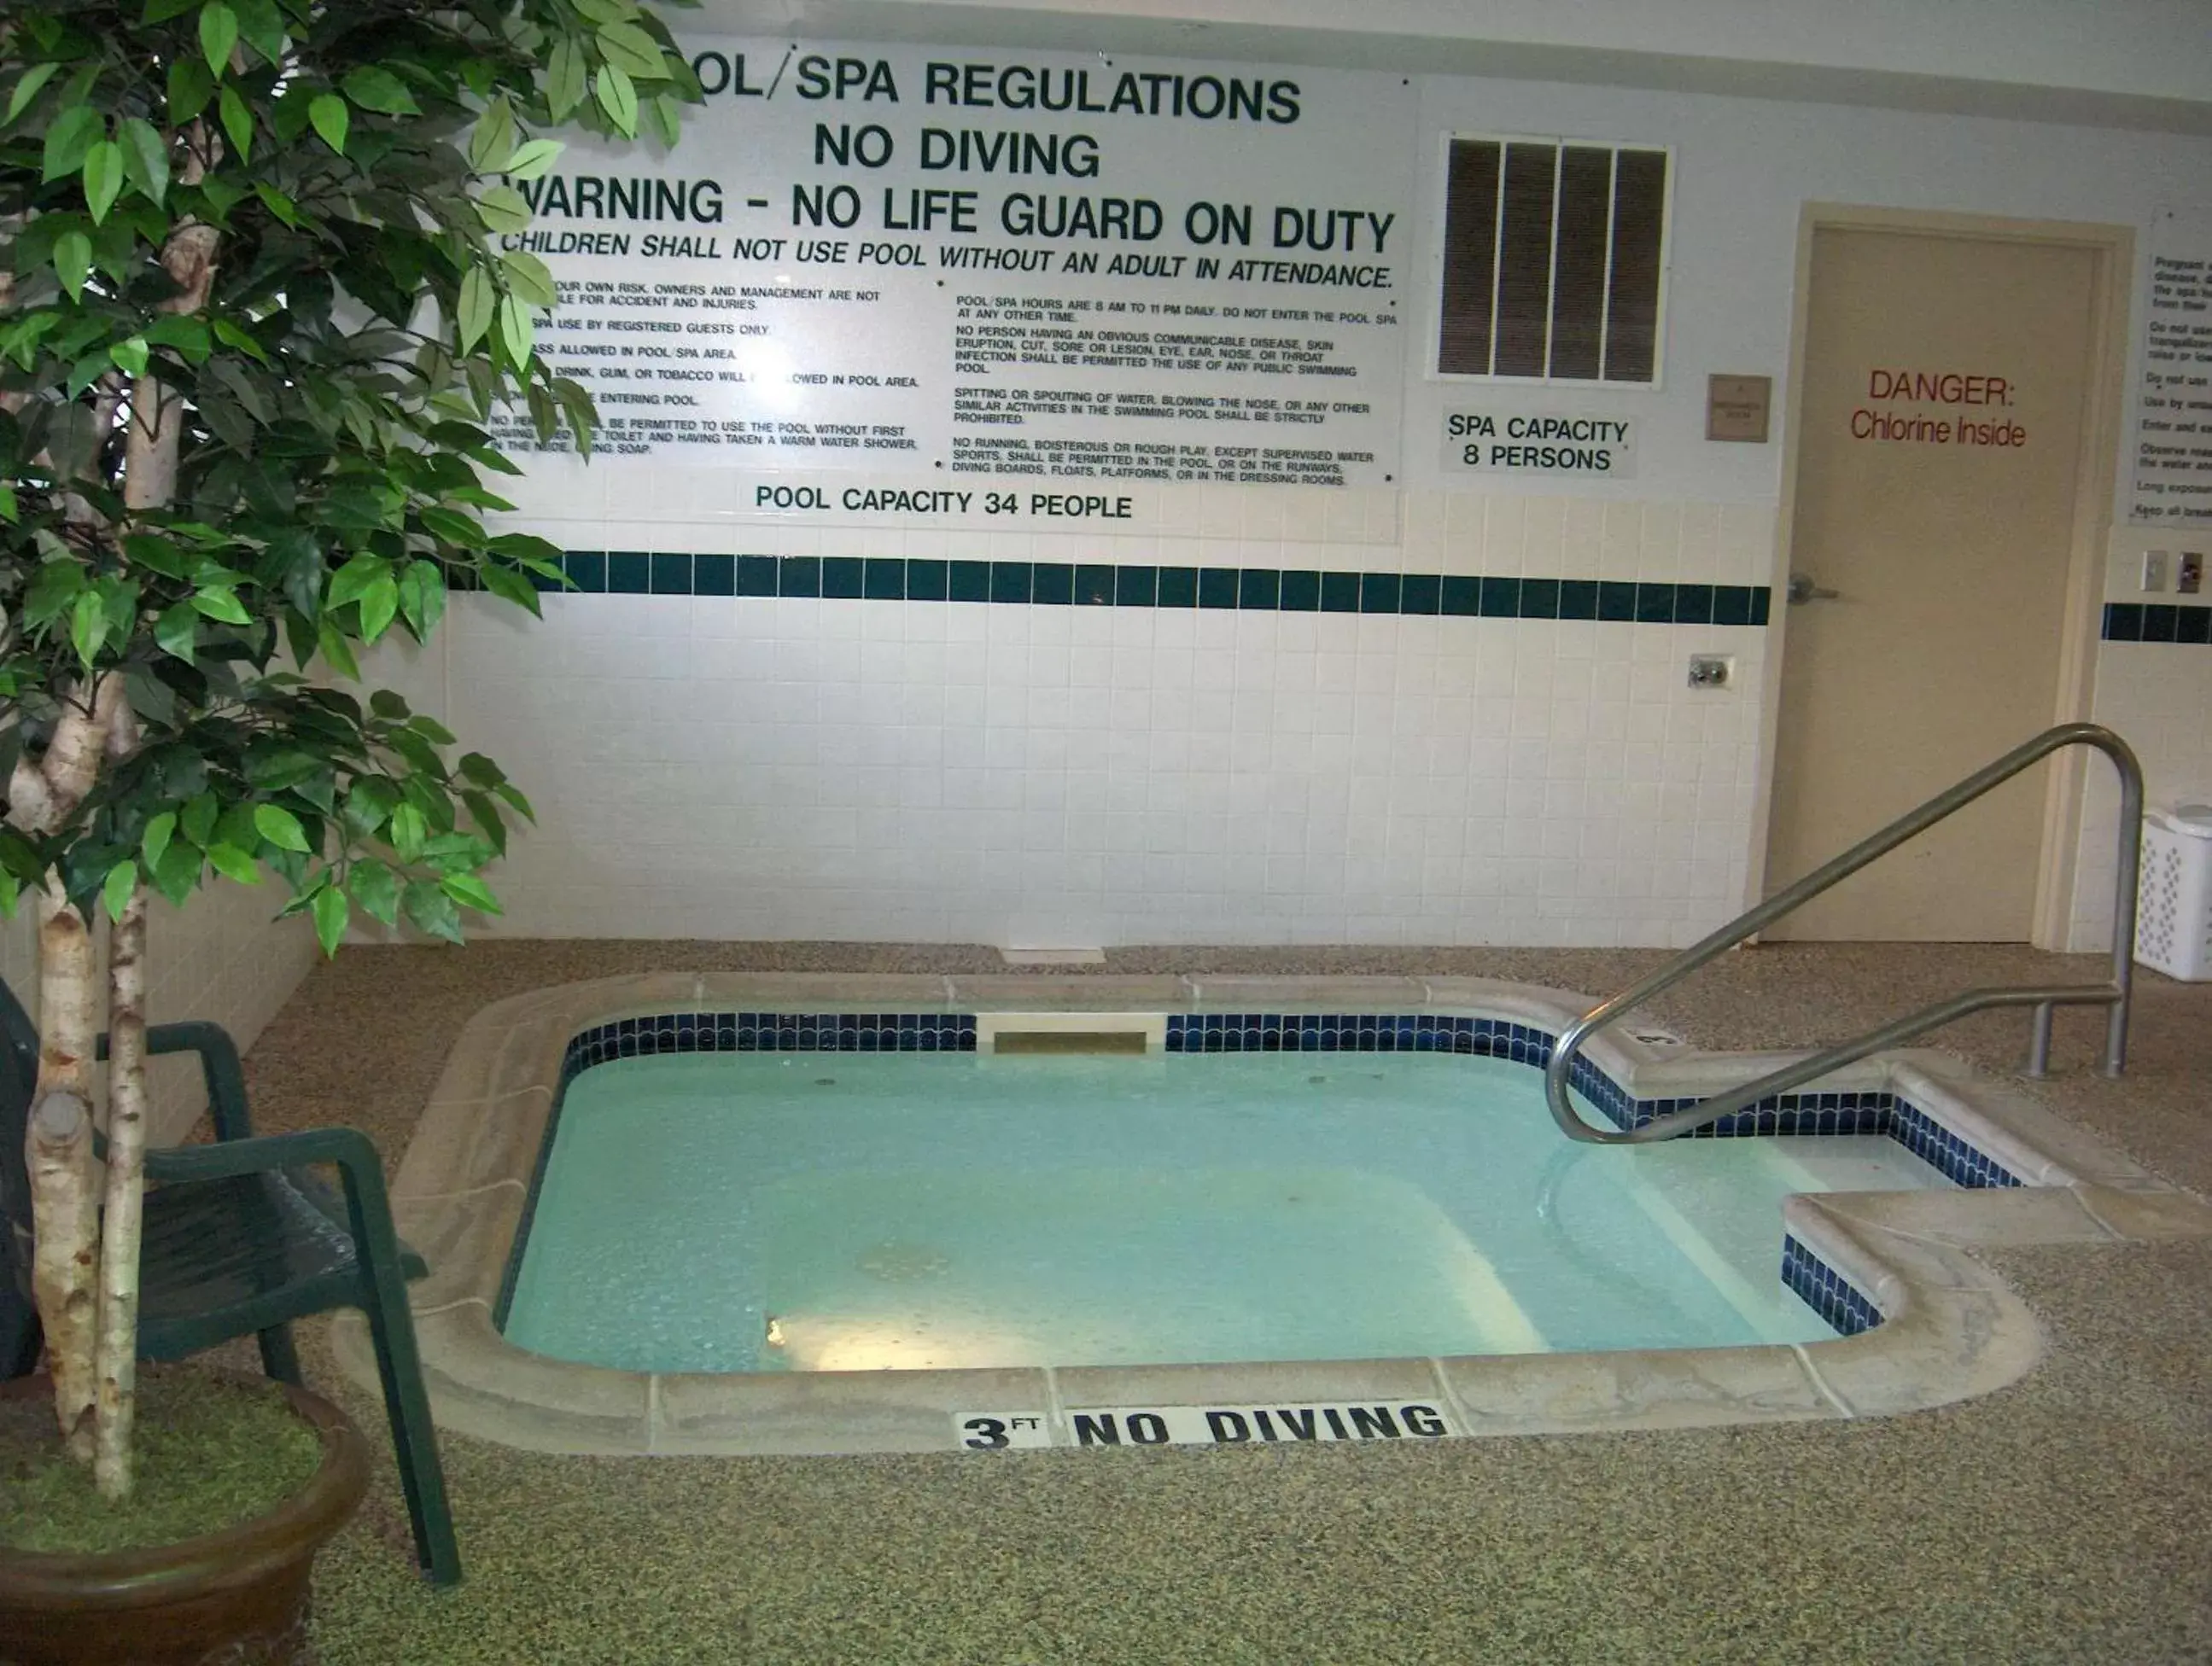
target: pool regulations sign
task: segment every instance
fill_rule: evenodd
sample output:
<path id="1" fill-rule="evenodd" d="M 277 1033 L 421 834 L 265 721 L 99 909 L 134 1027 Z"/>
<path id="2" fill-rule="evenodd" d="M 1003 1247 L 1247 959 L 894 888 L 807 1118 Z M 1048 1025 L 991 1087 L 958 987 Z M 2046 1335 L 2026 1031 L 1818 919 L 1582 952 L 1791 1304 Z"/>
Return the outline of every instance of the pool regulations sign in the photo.
<path id="1" fill-rule="evenodd" d="M 1379 483 L 1395 474 L 1412 257 L 1413 89 L 1400 75 L 939 46 L 824 45 L 685 36 L 679 42 L 707 93 L 674 149 L 577 142 L 525 191 L 534 221 L 501 240 L 547 263 L 562 301 L 541 341 L 547 360 L 592 392 L 608 453 L 784 469 L 909 470 L 916 474 L 1340 485 Z M 500 435 L 517 452 L 539 449 L 519 420 Z"/>
<path id="2" fill-rule="evenodd" d="M 988 1451 L 1063 1446 L 1106 1447 L 1183 1445 L 1302 1444 L 1437 1439 L 1459 1433 L 1441 1408 L 1431 1402 L 1389 1402 L 1088 1409 L 1066 1412 L 1065 1430 L 1054 1431 L 1050 1420 L 1037 1415 L 960 1413 L 953 1416 L 956 1441 L 964 1450 Z"/>

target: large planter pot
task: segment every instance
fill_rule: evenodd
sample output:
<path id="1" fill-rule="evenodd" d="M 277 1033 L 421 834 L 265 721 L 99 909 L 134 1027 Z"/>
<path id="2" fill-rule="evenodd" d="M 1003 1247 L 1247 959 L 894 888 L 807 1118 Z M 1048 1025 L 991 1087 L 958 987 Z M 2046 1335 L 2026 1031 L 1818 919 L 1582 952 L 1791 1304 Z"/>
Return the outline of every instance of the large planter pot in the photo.
<path id="1" fill-rule="evenodd" d="M 358 1431 L 338 1408 L 305 1390 L 280 1384 L 296 1413 L 321 1436 L 322 1464 L 303 1488 L 274 1512 L 174 1545 L 96 1554 L 44 1554 L 0 1548 L 0 1666 L 83 1666 L 87 1663 L 160 1666 L 252 1666 L 306 1659 L 308 1585 L 313 1557 L 356 1509 L 367 1487 L 368 1453 Z M 0 1384 L 0 1396 L 15 1399 L 52 1393 L 48 1379 L 40 1377 Z"/>

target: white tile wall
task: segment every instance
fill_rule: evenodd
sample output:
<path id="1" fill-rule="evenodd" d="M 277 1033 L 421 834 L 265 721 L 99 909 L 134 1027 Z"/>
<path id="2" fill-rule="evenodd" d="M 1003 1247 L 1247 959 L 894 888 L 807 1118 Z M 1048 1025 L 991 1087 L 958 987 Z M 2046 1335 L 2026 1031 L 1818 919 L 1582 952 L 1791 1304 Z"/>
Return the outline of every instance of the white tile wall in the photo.
<path id="1" fill-rule="evenodd" d="M 512 935 L 965 940 L 1042 948 L 1149 942 L 1683 944 L 1740 906 L 1753 789 L 1765 633 L 1750 627 L 795 599 L 556 596 L 541 624 L 483 597 L 457 604 L 442 654 L 444 720 L 514 773 L 541 811 L 497 878 Z M 921 524 L 909 530 L 550 517 L 535 499 L 530 528 L 565 544 L 790 554 L 864 554 L 1766 583 L 1769 507 L 1389 493 L 1307 494 L 1210 487 L 1151 492 L 1144 532 L 1082 536 Z M 1714 694 L 1686 688 L 1692 651 L 1735 655 L 1734 686 Z"/>
<path id="2" fill-rule="evenodd" d="M 2185 801 L 2212 803 L 2212 648 L 2198 644 L 2104 642 L 2098 660 L 2093 718 L 2122 735 L 2136 752 L 2144 770 L 2147 801 L 2153 805 Z M 2113 772 L 2100 758 L 2090 762 L 2085 794 L 2070 947 L 2086 952 L 2110 946 L 2118 795 Z"/>

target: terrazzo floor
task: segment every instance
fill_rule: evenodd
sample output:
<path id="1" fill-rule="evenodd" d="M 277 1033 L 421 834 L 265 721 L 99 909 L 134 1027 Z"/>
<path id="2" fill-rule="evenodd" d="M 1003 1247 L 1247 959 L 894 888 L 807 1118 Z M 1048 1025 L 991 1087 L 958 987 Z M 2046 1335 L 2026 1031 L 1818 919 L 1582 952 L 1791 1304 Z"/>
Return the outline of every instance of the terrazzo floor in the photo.
<path id="1" fill-rule="evenodd" d="M 319 1565 L 317 1639 L 326 1663 L 1874 1661 L 2149 1663 L 2212 1660 L 2212 1240 L 1988 1251 L 2047 1329 L 2045 1361 L 2008 1390 L 1938 1411 L 1882 1421 L 1381 1446 L 1125 1451 L 793 1459 L 598 1459 L 531 1455 L 450 1435 L 443 1444 L 468 1579 L 448 1592 L 417 1582 L 388 1457 L 367 1508 Z M 353 948 L 310 977 L 246 1061 L 258 1126 L 270 1131 L 337 1121 L 364 1128 L 394 1165 L 459 1026 L 492 999 L 559 982 L 641 970 L 1001 971 L 989 948 L 848 945 L 484 942 L 465 949 Z M 1731 954 L 1656 1004 L 1652 1014 L 1707 1047 L 1809 1045 L 1972 984 L 2100 977 L 2100 962 L 2007 947 L 1784 946 Z M 2143 973 L 2130 1072 L 2117 1083 L 2089 1074 L 2101 1019 L 2062 1012 L 2053 1079 L 2032 1086 L 2043 1100 L 2178 1185 L 2212 1192 L 2212 990 Z M 1101 971 L 1479 974 L 1605 994 L 1659 961 L 1644 951 L 1157 949 L 1117 951 Z M 2021 1015 L 1984 1014 L 1933 1039 L 2008 1075 L 2024 1045 Z M 301 1336 L 310 1378 L 380 1439 L 382 1409 L 338 1376 L 319 1325 Z"/>

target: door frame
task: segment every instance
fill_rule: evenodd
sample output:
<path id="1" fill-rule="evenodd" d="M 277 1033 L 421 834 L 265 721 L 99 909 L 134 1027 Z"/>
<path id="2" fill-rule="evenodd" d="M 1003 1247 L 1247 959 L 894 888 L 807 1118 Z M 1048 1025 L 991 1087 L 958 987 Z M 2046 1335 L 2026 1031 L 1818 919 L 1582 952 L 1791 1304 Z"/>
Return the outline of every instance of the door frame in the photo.
<path id="1" fill-rule="evenodd" d="M 1759 731 L 1760 766 L 1753 801 L 1743 906 L 1751 909 L 1765 898 L 1783 676 L 1788 649 L 1788 608 L 1784 597 L 1791 568 L 1814 234 L 1820 230 L 1867 231 L 1995 243 L 2021 243 L 2087 249 L 2095 257 L 2090 328 L 2092 360 L 2087 373 L 2062 627 L 2054 724 L 2089 718 L 2101 623 L 2109 531 L 2112 524 L 2129 354 L 2129 303 L 2134 276 L 2135 228 L 2124 225 L 2032 220 L 1808 201 L 1801 209 L 1792 311 L 1781 485 L 1771 580 L 1774 597 L 1765 651 Z M 2069 936 L 2086 765 L 2081 749 L 2071 748 L 2054 756 L 2045 797 L 2030 942 L 2037 948 L 2063 950 Z"/>

